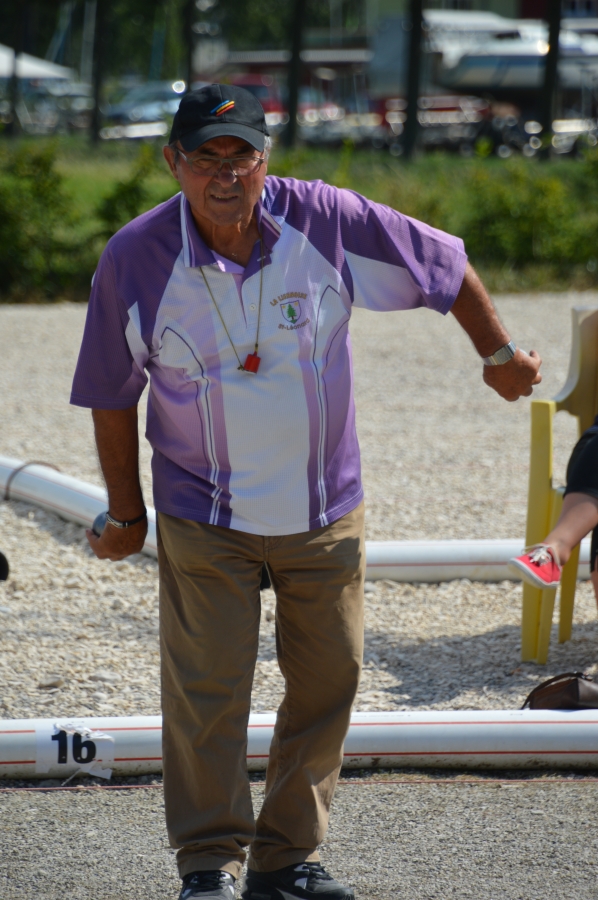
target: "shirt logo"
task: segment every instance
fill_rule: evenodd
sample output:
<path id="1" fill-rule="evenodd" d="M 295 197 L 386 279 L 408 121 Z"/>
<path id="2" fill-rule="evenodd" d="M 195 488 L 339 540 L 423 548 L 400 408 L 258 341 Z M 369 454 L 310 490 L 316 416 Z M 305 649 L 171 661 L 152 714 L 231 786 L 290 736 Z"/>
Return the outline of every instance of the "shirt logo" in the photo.
<path id="1" fill-rule="evenodd" d="M 299 300 L 290 301 L 286 300 L 280 306 L 281 311 L 285 319 L 294 325 L 301 316 L 301 306 Z"/>
<path id="2" fill-rule="evenodd" d="M 280 295 L 269 302 L 271 306 L 279 306 L 283 317 L 289 324 L 279 323 L 278 328 L 290 331 L 303 328 L 310 323 L 310 319 L 306 318 L 300 321 L 302 314 L 301 300 L 307 300 L 307 294 L 303 292 L 292 291 Z"/>
<path id="3" fill-rule="evenodd" d="M 231 100 L 225 100 L 220 104 L 210 111 L 210 114 L 215 114 L 217 117 L 233 109 L 235 105 L 235 101 Z"/>

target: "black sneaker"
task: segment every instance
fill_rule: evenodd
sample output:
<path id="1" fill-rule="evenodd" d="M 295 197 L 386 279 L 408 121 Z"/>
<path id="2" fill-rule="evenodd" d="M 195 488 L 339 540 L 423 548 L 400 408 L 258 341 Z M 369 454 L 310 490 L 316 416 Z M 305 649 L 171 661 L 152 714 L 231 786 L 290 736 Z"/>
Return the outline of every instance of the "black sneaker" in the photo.
<path id="1" fill-rule="evenodd" d="M 242 900 L 295 900 L 299 898 L 303 900 L 354 900 L 353 890 L 344 886 L 331 877 L 319 862 L 303 862 L 269 872 L 259 872 L 248 869 L 241 895 Z"/>
<path id="2" fill-rule="evenodd" d="M 178 900 L 234 900 L 235 892 L 234 886 L 235 880 L 229 873 L 221 870 L 206 870 L 191 873 L 183 878 L 183 886 Z"/>

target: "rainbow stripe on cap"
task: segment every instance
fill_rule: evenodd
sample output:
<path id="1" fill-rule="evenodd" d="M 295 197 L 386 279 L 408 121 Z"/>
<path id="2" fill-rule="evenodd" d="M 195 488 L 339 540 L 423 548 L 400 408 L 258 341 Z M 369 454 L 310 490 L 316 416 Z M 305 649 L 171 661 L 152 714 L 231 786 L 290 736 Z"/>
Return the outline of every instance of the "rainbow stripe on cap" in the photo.
<path id="1" fill-rule="evenodd" d="M 219 116 L 231 110 L 235 105 L 235 100 L 225 100 L 220 104 L 210 111 L 210 114 L 215 114 L 213 115 Z"/>

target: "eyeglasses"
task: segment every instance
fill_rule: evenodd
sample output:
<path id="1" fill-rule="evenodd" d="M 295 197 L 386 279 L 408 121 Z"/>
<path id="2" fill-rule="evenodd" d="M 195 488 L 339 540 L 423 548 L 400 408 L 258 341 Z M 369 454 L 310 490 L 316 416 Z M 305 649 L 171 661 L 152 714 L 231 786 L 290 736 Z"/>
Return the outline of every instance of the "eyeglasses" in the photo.
<path id="1" fill-rule="evenodd" d="M 180 149 L 174 148 L 176 152 L 180 155 L 195 174 L 207 177 L 212 177 L 220 174 L 222 168 L 225 164 L 229 164 L 232 174 L 236 177 L 242 177 L 255 174 L 260 168 L 266 157 L 235 157 L 231 158 L 209 157 L 204 157 L 200 156 L 191 158 L 187 157 Z"/>

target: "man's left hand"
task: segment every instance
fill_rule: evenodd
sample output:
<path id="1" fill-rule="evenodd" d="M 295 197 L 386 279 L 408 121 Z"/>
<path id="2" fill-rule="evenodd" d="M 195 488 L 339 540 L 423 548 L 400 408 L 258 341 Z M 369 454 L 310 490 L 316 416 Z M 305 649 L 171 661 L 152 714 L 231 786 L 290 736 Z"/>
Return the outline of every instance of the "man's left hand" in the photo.
<path id="1" fill-rule="evenodd" d="M 530 396 L 533 391 L 533 386 L 538 384 L 543 380 L 539 371 L 542 361 L 538 353 L 532 349 L 529 355 L 518 348 L 513 358 L 506 363 L 496 366 L 484 366 L 483 377 L 486 384 L 493 389 L 504 399 L 511 402 L 518 400 L 522 396 Z"/>

